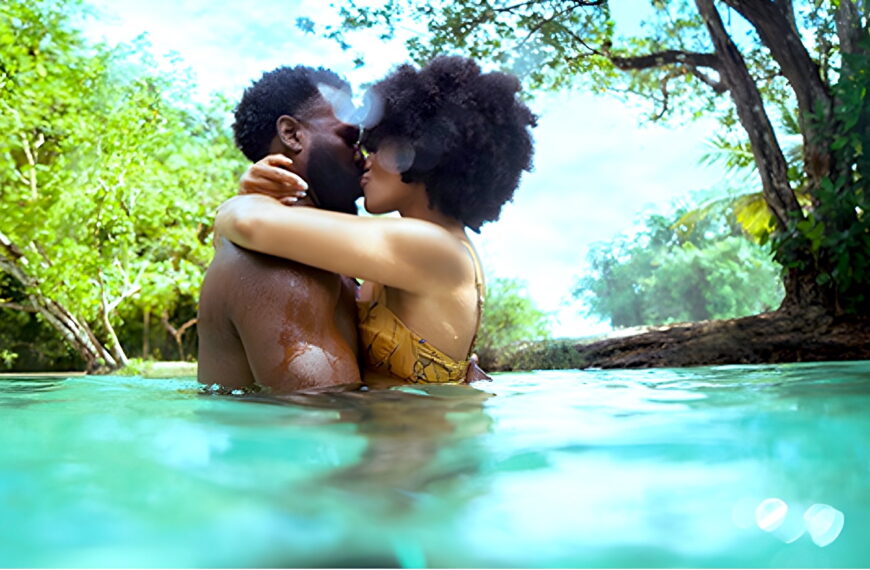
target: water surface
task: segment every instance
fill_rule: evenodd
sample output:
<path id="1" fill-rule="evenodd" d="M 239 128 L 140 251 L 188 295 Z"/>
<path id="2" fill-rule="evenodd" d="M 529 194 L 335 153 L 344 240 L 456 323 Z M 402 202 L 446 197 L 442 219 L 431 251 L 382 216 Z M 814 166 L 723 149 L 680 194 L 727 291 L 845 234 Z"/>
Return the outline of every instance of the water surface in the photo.
<path id="1" fill-rule="evenodd" d="M 81 567 L 433 566 L 440 567 L 870 567 L 866 535 L 870 526 L 870 362 L 625 371 L 564 371 L 498 374 L 493 382 L 468 386 L 435 386 L 278 399 L 203 395 L 193 378 L 165 380 L 116 377 L 0 379 L 0 566 Z"/>

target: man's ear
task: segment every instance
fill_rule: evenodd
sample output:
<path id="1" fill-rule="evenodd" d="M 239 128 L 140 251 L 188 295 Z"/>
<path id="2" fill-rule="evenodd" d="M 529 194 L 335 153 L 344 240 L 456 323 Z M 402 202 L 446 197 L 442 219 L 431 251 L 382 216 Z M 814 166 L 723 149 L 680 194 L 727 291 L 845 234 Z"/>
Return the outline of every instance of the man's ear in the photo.
<path id="1" fill-rule="evenodd" d="M 293 117 L 286 115 L 282 115 L 277 119 L 276 128 L 278 137 L 281 142 L 291 153 L 296 154 L 300 153 L 303 149 L 305 136 L 301 123 Z"/>

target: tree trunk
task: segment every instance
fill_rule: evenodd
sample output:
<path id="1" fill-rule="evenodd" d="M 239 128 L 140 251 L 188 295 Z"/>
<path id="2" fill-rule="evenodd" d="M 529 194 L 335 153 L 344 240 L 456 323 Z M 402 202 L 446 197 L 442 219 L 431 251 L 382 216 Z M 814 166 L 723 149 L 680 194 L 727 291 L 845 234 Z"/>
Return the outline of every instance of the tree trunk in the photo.
<path id="1" fill-rule="evenodd" d="M 100 316 L 101 322 L 109 341 L 105 347 L 112 356 L 115 363 L 114 368 L 120 368 L 126 366 L 129 362 L 125 352 L 110 321 L 109 316 L 111 309 L 106 299 L 105 290 L 102 291 L 102 301 L 100 311 Z M 100 280 L 101 288 L 103 287 L 102 278 Z"/>
<path id="2" fill-rule="evenodd" d="M 98 340 L 89 326 L 75 317 L 71 312 L 58 303 L 39 292 L 36 280 L 29 275 L 22 266 L 27 263 L 19 248 L 0 231 L 0 269 L 6 272 L 21 283 L 25 287 L 32 309 L 39 313 L 62 337 L 66 342 L 76 350 L 85 362 L 88 373 L 112 371 L 119 367 L 118 361 L 108 349 Z"/>
<path id="3" fill-rule="evenodd" d="M 758 31 L 761 38 L 781 67 L 798 100 L 801 114 L 801 128 L 804 135 L 805 168 L 811 193 L 830 174 L 834 163 L 830 149 L 830 132 L 809 119 L 808 114 L 818 109 L 824 113 L 822 125 L 831 125 L 831 95 L 820 77 L 818 67 L 812 60 L 801 42 L 794 24 L 790 2 L 783 0 L 761 1 L 755 0 L 724 0 L 727 4 L 746 17 Z M 725 29 L 712 0 L 696 0 L 699 11 L 708 29 L 720 61 L 719 70 L 735 104 L 741 124 L 747 132 L 761 179 L 765 200 L 774 215 L 779 233 L 789 231 L 804 216 L 787 176 L 787 163 L 765 110 L 763 100 L 742 56 Z M 819 273 L 808 243 L 795 242 L 792 252 L 804 265 L 804 269 L 789 269 L 784 277 L 785 297 L 781 309 L 785 311 L 799 311 L 811 306 L 822 307 L 831 314 L 836 312 L 833 295 L 816 281 Z M 785 239 L 806 241 L 800 234 Z"/>
<path id="4" fill-rule="evenodd" d="M 492 360 L 480 362 L 483 369 L 490 371 L 591 368 L 630 368 L 675 367 L 738 364 L 759 364 L 870 359 L 870 317 L 863 315 L 847 315 L 833 316 L 821 307 L 810 306 L 796 312 L 780 311 L 736 319 L 679 324 L 657 327 L 647 327 L 640 333 L 591 342 L 567 339 L 521 343 L 502 351 Z"/>
<path id="5" fill-rule="evenodd" d="M 712 0 L 696 0 L 697 7 L 707 27 L 720 62 L 719 69 L 722 80 L 728 89 L 733 100 L 741 123 L 748 135 L 762 183 L 764 197 L 773 214 L 779 229 L 784 230 L 793 215 L 801 215 L 801 209 L 788 180 L 786 160 L 778 143 L 773 128 L 765 111 L 762 97 L 755 82 L 748 71 L 744 59 L 726 31 Z"/>
<path id="6" fill-rule="evenodd" d="M 87 373 L 98 373 L 109 372 L 117 369 L 121 366 L 112 353 L 101 344 L 87 324 L 80 321 L 66 309 L 57 303 L 38 294 L 31 294 L 30 299 L 39 312 L 84 359 Z"/>
<path id="7" fill-rule="evenodd" d="M 789 269 L 783 276 L 785 295 L 779 310 L 788 313 L 798 313 L 806 310 L 810 307 L 819 307 L 831 314 L 837 313 L 836 301 L 829 288 L 822 288 L 817 282 L 818 271 L 810 271 L 795 269 Z"/>
<path id="8" fill-rule="evenodd" d="M 866 36 L 869 31 L 863 28 L 859 11 L 853 0 L 840 0 L 836 15 L 836 24 L 837 32 L 840 43 L 841 52 L 847 54 L 854 54 L 863 51 L 859 44 Z"/>
<path id="9" fill-rule="evenodd" d="M 735 9 L 753 25 L 763 43 L 769 50 L 795 94 L 799 112 L 798 118 L 803 139 L 804 168 L 808 179 L 808 189 L 812 195 L 824 179 L 831 175 L 835 166 L 831 149 L 833 102 L 830 90 L 824 82 L 818 65 L 811 57 L 801 39 L 795 24 L 792 3 L 786 0 L 760 1 L 756 0 L 725 0 L 726 4 Z M 811 116 L 821 113 L 820 118 Z"/>

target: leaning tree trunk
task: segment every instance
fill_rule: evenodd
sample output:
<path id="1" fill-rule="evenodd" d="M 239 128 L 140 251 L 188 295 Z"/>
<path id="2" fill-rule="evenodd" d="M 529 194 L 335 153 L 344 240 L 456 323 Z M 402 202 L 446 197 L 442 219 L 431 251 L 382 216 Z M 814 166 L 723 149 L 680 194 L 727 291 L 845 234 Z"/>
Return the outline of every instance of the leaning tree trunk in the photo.
<path id="1" fill-rule="evenodd" d="M 720 75 L 734 102 L 741 124 L 748 134 L 756 165 L 761 178 L 764 197 L 776 221 L 776 229 L 780 234 L 793 231 L 794 225 L 805 217 L 788 179 L 788 166 L 764 107 L 763 99 L 737 47 L 731 39 L 712 0 L 696 0 L 696 4 L 709 32 L 718 57 Z M 822 125 L 830 123 L 831 97 L 819 74 L 818 69 L 805 50 L 794 24 L 789 1 L 725 0 L 727 4 L 742 14 L 757 29 L 762 40 L 781 67 L 798 100 L 804 139 L 805 167 L 810 193 L 832 172 L 833 164 L 830 149 L 830 132 L 808 120 L 809 113 L 820 106 L 824 113 Z M 789 269 L 784 277 L 785 297 L 781 309 L 787 311 L 803 311 L 810 306 L 820 306 L 831 313 L 835 310 L 833 293 L 818 284 L 819 271 L 807 241 L 798 233 L 784 237 L 790 241 L 789 254 L 800 266 Z"/>
<path id="2" fill-rule="evenodd" d="M 107 350 L 94 334 L 88 325 L 78 319 L 60 304 L 39 294 L 31 294 L 29 297 L 32 304 L 37 310 L 62 336 L 79 354 L 84 359 L 87 373 L 109 372 L 118 369 L 122 364 L 111 351 Z"/>
<path id="3" fill-rule="evenodd" d="M 119 368 L 121 364 L 112 352 L 106 349 L 86 323 L 80 320 L 62 305 L 40 293 L 35 279 L 28 274 L 22 266 L 26 264 L 26 260 L 18 247 L 0 231 L 0 270 L 4 271 L 21 283 L 27 292 L 29 305 L 26 309 L 39 313 L 62 337 L 67 343 L 75 349 L 85 362 L 86 369 L 89 373 L 110 371 Z"/>

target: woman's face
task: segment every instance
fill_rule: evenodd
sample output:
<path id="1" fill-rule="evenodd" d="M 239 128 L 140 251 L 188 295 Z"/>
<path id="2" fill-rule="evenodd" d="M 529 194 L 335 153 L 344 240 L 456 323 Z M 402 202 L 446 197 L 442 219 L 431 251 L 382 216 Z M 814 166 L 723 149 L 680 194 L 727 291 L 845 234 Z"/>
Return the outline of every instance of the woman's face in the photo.
<path id="1" fill-rule="evenodd" d="M 413 148 L 406 144 L 389 141 L 385 141 L 378 146 L 377 151 L 369 154 L 366 160 L 366 170 L 361 179 L 361 184 L 365 198 L 365 207 L 368 212 L 375 214 L 381 214 L 403 209 L 420 193 L 416 191 L 419 184 L 409 184 L 402 181 L 401 173 L 409 168 L 413 162 Z"/>

